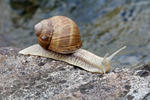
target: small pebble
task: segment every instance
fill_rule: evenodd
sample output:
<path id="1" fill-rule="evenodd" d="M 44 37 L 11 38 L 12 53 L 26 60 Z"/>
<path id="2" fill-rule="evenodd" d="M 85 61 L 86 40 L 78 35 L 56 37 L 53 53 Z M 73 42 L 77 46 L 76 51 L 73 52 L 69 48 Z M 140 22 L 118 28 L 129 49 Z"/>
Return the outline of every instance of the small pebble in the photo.
<path id="1" fill-rule="evenodd" d="M 137 72 L 137 76 L 138 75 L 141 77 L 145 77 L 149 75 L 149 71 L 145 70 L 140 70 L 142 71 Z"/>
<path id="2" fill-rule="evenodd" d="M 40 62 L 38 65 L 38 66 L 42 66 L 46 64 L 44 62 Z"/>
<path id="3" fill-rule="evenodd" d="M 0 63 L 4 61 L 5 59 L 5 55 L 4 57 L 1 53 L 0 56 Z"/>

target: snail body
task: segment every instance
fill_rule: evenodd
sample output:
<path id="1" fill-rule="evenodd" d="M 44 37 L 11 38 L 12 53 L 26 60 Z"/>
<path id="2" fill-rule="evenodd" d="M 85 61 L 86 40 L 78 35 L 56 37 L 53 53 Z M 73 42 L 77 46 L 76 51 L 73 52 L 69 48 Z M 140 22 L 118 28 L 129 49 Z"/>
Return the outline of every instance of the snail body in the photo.
<path id="1" fill-rule="evenodd" d="M 110 69 L 110 62 L 113 57 L 122 50 L 126 48 L 126 46 L 123 47 L 112 54 L 111 56 L 107 57 L 107 55 L 104 57 L 100 57 L 86 50 L 80 48 L 82 44 L 81 42 L 80 33 L 78 28 L 76 24 L 70 19 L 64 16 L 54 16 L 54 17 L 47 19 L 44 20 L 35 25 L 35 27 L 34 27 L 37 38 L 39 44 L 36 44 L 25 49 L 20 51 L 19 53 L 25 55 L 31 55 L 44 57 L 62 61 L 69 63 L 69 64 L 77 66 L 90 72 L 101 73 L 105 73 L 109 71 Z"/>
<path id="2" fill-rule="evenodd" d="M 113 57 L 122 50 L 126 48 L 126 46 L 123 47 L 112 54 L 112 55 L 108 57 L 104 56 L 106 57 L 100 57 L 86 50 L 82 49 L 81 48 L 77 50 L 77 51 L 73 53 L 68 55 L 62 54 L 47 50 L 43 48 L 38 44 L 34 44 L 36 45 L 33 45 L 25 49 L 20 51 L 19 53 L 25 55 L 30 55 L 39 56 L 43 57 L 50 58 L 57 60 L 63 61 L 69 63 L 69 64 L 77 66 L 81 68 L 90 72 L 97 73 L 105 73 L 109 71 L 110 69 L 110 62 Z"/>

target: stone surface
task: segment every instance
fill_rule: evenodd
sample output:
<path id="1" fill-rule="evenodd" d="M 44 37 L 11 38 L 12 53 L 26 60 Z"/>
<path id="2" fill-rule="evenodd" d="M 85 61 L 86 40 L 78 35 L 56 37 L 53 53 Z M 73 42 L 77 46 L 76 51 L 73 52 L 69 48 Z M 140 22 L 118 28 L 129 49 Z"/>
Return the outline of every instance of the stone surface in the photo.
<path id="1" fill-rule="evenodd" d="M 141 66 L 137 69 L 134 70 L 117 68 L 112 71 L 108 73 L 103 75 L 99 74 L 94 74 L 83 70 L 75 66 L 70 65 L 64 62 L 54 60 L 35 56 L 30 56 L 18 55 L 19 49 L 14 48 L 10 47 L 1 47 L 0 50 L 0 100 L 6 99 L 11 100 L 32 100 L 30 99 L 44 100 L 48 99 L 49 100 L 114 100 L 118 99 L 137 100 L 150 100 L 150 64 L 148 64 Z"/>

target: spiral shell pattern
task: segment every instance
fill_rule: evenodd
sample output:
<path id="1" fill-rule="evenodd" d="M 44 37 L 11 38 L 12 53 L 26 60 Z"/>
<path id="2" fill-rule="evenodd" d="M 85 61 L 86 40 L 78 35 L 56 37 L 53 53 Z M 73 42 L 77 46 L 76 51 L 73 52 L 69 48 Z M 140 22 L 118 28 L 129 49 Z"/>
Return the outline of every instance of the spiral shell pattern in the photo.
<path id="1" fill-rule="evenodd" d="M 43 48 L 51 50 L 55 52 L 65 54 L 69 54 L 74 52 L 81 47 L 82 43 L 81 41 L 79 29 L 78 28 L 74 21 L 73 22 L 70 18 L 63 16 L 53 16 L 55 17 L 50 17 L 52 18 L 42 20 L 42 21 L 35 25 L 35 27 L 34 27 L 38 42 Z"/>

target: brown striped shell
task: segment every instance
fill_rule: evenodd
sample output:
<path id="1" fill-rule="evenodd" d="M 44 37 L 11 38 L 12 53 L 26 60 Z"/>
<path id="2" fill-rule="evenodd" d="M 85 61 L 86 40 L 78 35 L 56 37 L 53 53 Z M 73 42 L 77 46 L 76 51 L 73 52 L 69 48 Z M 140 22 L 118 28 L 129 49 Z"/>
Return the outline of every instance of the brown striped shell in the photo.
<path id="1" fill-rule="evenodd" d="M 42 21 L 35 25 L 35 27 L 34 27 L 38 42 L 43 48 L 51 50 L 55 52 L 65 54 L 69 54 L 74 52 L 81 47 L 82 43 L 81 42 L 79 29 L 78 28 L 74 21 L 64 16 L 53 16 L 55 17 L 50 17 L 52 18 L 42 20 Z"/>

